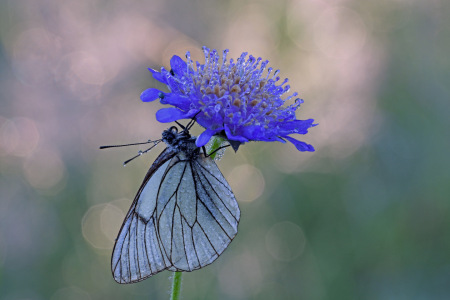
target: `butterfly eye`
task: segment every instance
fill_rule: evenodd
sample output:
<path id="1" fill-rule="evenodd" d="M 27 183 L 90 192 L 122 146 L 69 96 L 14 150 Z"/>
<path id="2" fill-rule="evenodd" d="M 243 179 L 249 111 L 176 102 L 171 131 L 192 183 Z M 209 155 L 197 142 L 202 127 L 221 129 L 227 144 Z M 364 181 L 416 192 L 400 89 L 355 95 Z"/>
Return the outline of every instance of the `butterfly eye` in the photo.
<path id="1" fill-rule="evenodd" d="M 175 134 L 178 133 L 178 128 L 176 126 L 172 126 L 172 128 L 171 126 L 169 130 L 173 133 Z"/>

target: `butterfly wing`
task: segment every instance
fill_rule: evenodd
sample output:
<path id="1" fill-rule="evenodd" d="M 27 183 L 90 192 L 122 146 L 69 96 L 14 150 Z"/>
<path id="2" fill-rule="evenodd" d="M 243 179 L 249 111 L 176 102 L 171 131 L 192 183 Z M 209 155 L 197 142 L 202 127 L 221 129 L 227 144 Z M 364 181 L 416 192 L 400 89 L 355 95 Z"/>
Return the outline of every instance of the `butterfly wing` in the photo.
<path id="1" fill-rule="evenodd" d="M 187 159 L 183 152 L 173 153 L 166 149 L 158 158 L 150 169 L 124 221 L 115 245 L 112 258 L 112 270 L 115 280 L 120 283 L 131 283 L 140 281 L 163 270 L 180 271 L 190 271 L 198 269 L 212 263 L 225 250 L 236 234 L 240 215 L 239 208 L 231 189 L 215 163 L 210 159 L 201 155 L 194 159 Z"/>
<path id="2" fill-rule="evenodd" d="M 162 175 L 166 173 L 169 163 L 175 154 L 167 147 L 157 158 L 150 168 L 127 214 L 120 230 L 114 246 L 111 262 L 112 271 L 114 279 L 119 283 L 131 283 L 140 281 L 158 272 L 167 268 L 168 262 L 163 254 L 156 231 L 156 222 L 154 218 L 148 218 L 148 214 L 153 217 L 154 211 L 150 208 L 156 201 L 156 195 L 151 195 L 151 191 L 158 190 L 161 182 Z M 143 211 L 146 205 L 149 211 L 145 215 L 140 215 L 138 211 Z"/>

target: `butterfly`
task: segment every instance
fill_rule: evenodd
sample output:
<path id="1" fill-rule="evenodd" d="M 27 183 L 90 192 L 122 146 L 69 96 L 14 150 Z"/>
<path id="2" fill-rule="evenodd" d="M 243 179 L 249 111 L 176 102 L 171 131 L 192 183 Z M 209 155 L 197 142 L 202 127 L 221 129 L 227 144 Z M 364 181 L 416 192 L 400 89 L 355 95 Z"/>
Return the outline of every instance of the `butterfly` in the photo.
<path id="1" fill-rule="evenodd" d="M 112 274 L 117 283 L 133 283 L 141 281 L 164 270 L 175 271 L 193 271 L 204 267 L 215 261 L 228 246 L 237 234 L 240 212 L 239 207 L 231 188 L 214 161 L 206 153 L 205 148 L 196 148 L 195 139 L 189 133 L 190 123 L 185 127 L 178 123 L 184 129 L 179 132 L 177 127 L 173 126 L 162 133 L 162 139 L 155 141 L 153 146 L 145 152 L 157 145 L 162 140 L 168 145 L 151 165 L 134 199 L 122 225 L 115 243 L 111 261 Z M 106 148 L 115 146 L 102 146 Z"/>

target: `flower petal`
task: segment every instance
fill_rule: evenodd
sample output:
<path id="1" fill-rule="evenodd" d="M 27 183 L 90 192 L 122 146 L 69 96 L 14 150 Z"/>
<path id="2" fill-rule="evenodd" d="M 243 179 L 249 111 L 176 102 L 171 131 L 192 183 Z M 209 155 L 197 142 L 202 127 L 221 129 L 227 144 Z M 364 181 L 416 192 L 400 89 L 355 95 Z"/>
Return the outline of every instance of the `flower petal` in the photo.
<path id="1" fill-rule="evenodd" d="M 146 90 L 141 93 L 140 98 L 143 102 L 151 102 L 159 98 L 160 98 L 161 94 L 164 95 L 160 90 L 153 88 L 151 88 Z"/>
<path id="2" fill-rule="evenodd" d="M 231 131 L 227 125 L 224 126 L 224 127 L 226 135 L 228 139 L 228 140 L 232 140 L 241 142 L 242 143 L 248 142 L 249 140 L 241 136 L 236 136 L 231 133 Z"/>
<path id="3" fill-rule="evenodd" d="M 165 77 L 159 72 L 150 68 L 147 69 L 152 73 L 154 79 L 155 79 L 165 84 L 167 84 L 167 80 L 166 77 Z"/>
<path id="4" fill-rule="evenodd" d="M 172 76 L 168 76 L 167 79 L 167 85 L 171 92 L 177 94 L 181 94 L 182 86 L 182 85 L 178 79 Z"/>
<path id="5" fill-rule="evenodd" d="M 180 96 L 173 93 L 168 93 L 163 96 L 165 97 L 160 100 L 161 104 L 169 104 L 183 110 L 189 110 L 191 102 L 191 101 L 188 97 L 184 96 Z"/>
<path id="6" fill-rule="evenodd" d="M 159 122 L 163 123 L 167 123 L 175 121 L 181 119 L 186 119 L 191 118 L 197 114 L 198 110 L 194 109 L 187 112 L 182 111 L 176 108 L 170 107 L 172 108 L 165 108 L 161 109 L 156 112 L 156 118 Z"/>
<path id="7" fill-rule="evenodd" d="M 163 123 L 167 123 L 182 119 L 185 113 L 182 111 L 176 108 L 170 107 L 172 108 L 165 108 L 161 109 L 156 112 L 156 118 L 159 122 Z"/>
<path id="8" fill-rule="evenodd" d="M 184 118 L 192 118 L 196 116 L 200 110 L 198 109 L 192 109 L 190 110 L 186 113 Z"/>
<path id="9" fill-rule="evenodd" d="M 283 138 L 287 139 L 289 142 L 293 143 L 296 148 L 300 151 L 304 152 L 305 151 L 314 152 L 315 150 L 313 146 L 301 141 L 299 141 L 291 137 L 287 136 L 283 136 Z"/>
<path id="10" fill-rule="evenodd" d="M 297 120 L 286 122 L 279 124 L 280 132 L 278 132 L 282 135 L 284 133 L 288 134 L 291 133 L 305 134 L 307 133 L 309 128 L 312 127 L 316 126 L 318 124 L 313 124 L 314 120 L 313 119 L 309 119 L 307 120 Z"/>
<path id="11" fill-rule="evenodd" d="M 218 130 L 215 130 L 207 129 L 198 136 L 196 141 L 196 145 L 197 147 L 201 147 L 207 144 L 212 136 L 218 132 Z"/>
<path id="12" fill-rule="evenodd" d="M 171 58 L 170 63 L 170 65 L 175 76 L 180 75 L 186 72 L 187 68 L 187 64 L 186 63 L 183 59 L 176 55 L 175 55 Z"/>

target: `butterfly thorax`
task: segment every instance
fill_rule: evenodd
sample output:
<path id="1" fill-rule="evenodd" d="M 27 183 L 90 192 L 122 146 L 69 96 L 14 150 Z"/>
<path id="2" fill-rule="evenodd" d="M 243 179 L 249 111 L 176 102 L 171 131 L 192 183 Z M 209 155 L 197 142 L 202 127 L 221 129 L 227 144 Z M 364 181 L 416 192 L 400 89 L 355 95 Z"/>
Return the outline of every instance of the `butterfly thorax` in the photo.
<path id="1" fill-rule="evenodd" d="M 191 136 L 187 130 L 184 130 L 178 133 L 178 129 L 174 126 L 162 132 L 162 139 L 171 149 L 173 151 L 177 153 L 182 152 L 185 154 L 188 159 L 195 159 L 199 154 L 199 148 L 195 144 L 196 138 Z"/>

